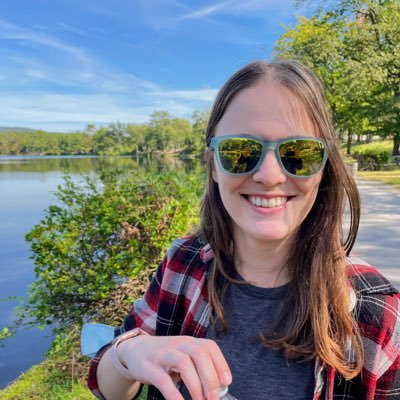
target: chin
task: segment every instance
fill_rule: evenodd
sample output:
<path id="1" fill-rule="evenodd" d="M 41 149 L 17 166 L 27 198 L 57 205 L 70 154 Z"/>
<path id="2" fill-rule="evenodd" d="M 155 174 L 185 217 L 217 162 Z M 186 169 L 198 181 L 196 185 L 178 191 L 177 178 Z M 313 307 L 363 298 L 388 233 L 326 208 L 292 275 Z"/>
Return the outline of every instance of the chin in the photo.
<path id="1" fill-rule="evenodd" d="M 262 242 L 270 243 L 271 242 L 279 242 L 286 241 L 290 235 L 286 233 L 281 233 L 275 232 L 273 233 L 270 232 L 266 233 L 254 233 L 250 236 L 255 240 Z"/>

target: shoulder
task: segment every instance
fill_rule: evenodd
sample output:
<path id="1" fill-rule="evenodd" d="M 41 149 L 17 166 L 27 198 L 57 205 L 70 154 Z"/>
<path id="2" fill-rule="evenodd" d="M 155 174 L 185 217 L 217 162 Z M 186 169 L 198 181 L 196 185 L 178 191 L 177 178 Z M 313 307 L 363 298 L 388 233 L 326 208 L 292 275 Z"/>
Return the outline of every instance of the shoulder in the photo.
<path id="1" fill-rule="evenodd" d="M 346 268 L 347 276 L 355 292 L 358 296 L 356 297 L 367 295 L 395 295 L 399 293 L 398 289 L 375 268 L 360 258 L 352 257 L 348 257 L 346 260 Z"/>
<path id="2" fill-rule="evenodd" d="M 165 256 L 162 266 L 164 275 L 174 275 L 178 274 L 198 278 L 208 272 L 209 266 L 214 256 L 212 251 L 209 245 L 201 235 L 191 235 L 176 239 L 171 245 Z"/>
<path id="3" fill-rule="evenodd" d="M 177 239 L 173 241 L 166 255 L 168 261 L 173 259 L 180 258 L 190 261 L 192 259 L 198 257 L 201 261 L 206 262 L 211 255 L 212 258 L 212 253 L 211 249 L 209 245 L 202 236 L 198 235 L 189 235 Z"/>
<path id="4" fill-rule="evenodd" d="M 357 298 L 354 311 L 363 341 L 365 350 L 365 367 L 371 372 L 378 376 L 382 375 L 387 368 L 396 360 L 399 355 L 400 347 L 400 299 L 398 289 L 373 267 L 361 259 L 353 258 L 348 258 L 347 274 Z"/>

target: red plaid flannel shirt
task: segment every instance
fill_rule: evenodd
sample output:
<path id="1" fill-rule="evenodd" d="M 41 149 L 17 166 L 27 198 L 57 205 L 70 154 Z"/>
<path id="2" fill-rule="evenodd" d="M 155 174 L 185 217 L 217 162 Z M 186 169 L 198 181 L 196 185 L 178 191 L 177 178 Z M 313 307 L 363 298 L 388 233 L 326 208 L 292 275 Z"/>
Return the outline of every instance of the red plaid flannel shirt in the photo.
<path id="1" fill-rule="evenodd" d="M 346 380 L 329 367 L 324 365 L 317 359 L 316 362 L 313 400 L 345 400 L 349 399 L 360 400 L 393 400 L 400 399 L 400 333 L 399 291 L 372 267 L 360 259 L 349 258 L 347 272 L 357 299 L 355 311 L 363 339 L 365 354 L 365 363 L 361 374 L 353 380 Z M 196 337 L 205 337 L 209 321 L 209 306 L 207 300 L 207 275 L 213 258 L 213 254 L 208 244 L 198 237 L 193 236 L 176 240 L 167 253 L 143 298 L 136 300 L 130 312 L 124 320 L 122 326 L 115 331 L 115 336 L 139 326 L 152 335 L 164 336 L 171 335 L 190 335 Z M 97 398 L 104 399 L 98 387 L 96 376 L 97 366 L 102 355 L 109 346 L 104 346 L 92 361 L 89 372 L 88 383 L 90 389 Z M 148 400 L 158 400 L 164 398 L 156 388 L 149 386 Z M 355 354 L 349 349 L 349 359 Z"/>

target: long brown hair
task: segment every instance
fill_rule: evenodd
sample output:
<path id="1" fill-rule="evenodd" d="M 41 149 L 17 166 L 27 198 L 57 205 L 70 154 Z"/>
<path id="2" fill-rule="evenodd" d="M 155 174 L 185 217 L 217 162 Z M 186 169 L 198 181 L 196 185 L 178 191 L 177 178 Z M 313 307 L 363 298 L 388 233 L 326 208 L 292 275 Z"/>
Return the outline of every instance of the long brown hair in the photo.
<path id="1" fill-rule="evenodd" d="M 273 81 L 287 88 L 303 105 L 317 130 L 316 134 L 329 143 L 328 158 L 313 207 L 301 225 L 288 258 L 287 267 L 291 275 L 290 289 L 284 308 L 285 312 L 278 317 L 275 328 L 262 334 L 261 339 L 263 344 L 270 348 L 283 351 L 286 357 L 302 357 L 308 359 L 317 357 L 349 379 L 360 373 L 363 362 L 363 350 L 360 334 L 351 311 L 351 291 L 346 275 L 346 257 L 351 251 L 358 231 L 360 211 L 360 201 L 356 183 L 342 160 L 326 102 L 323 85 L 312 71 L 300 63 L 292 60 L 277 60 L 272 62 L 256 61 L 245 66 L 231 76 L 218 93 L 212 108 L 206 132 L 206 140 L 209 145 L 218 124 L 232 100 L 239 93 L 263 80 Z M 200 232 L 211 246 L 215 256 L 211 270 L 208 289 L 212 323 L 214 327 L 218 321 L 226 332 L 223 308 L 223 298 L 230 283 L 235 282 L 235 247 L 231 219 L 222 202 L 217 184 L 212 177 L 213 159 L 208 151 L 207 156 L 207 184 L 201 207 Z M 350 215 L 349 225 L 346 240 L 343 233 L 343 218 L 346 198 Z M 350 362 L 347 358 L 349 340 L 355 352 L 355 359 Z"/>

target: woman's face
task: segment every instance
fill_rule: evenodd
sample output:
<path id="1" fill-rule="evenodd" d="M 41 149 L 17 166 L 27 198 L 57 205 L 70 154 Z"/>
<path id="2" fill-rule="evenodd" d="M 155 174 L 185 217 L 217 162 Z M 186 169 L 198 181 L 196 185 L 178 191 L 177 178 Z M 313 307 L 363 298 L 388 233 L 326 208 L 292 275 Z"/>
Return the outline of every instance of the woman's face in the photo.
<path id="1" fill-rule="evenodd" d="M 253 240 L 264 242 L 280 242 L 292 239 L 300 225 L 313 206 L 321 179 L 322 171 L 310 178 L 304 179 L 298 179 L 289 177 L 283 173 L 273 151 L 269 149 L 266 157 L 257 171 L 250 175 L 237 177 L 225 174 L 218 166 L 214 157 L 213 179 L 218 185 L 222 201 L 232 220 L 235 242 Z M 263 81 L 239 93 L 232 101 L 216 128 L 215 136 L 247 134 L 269 140 L 276 140 L 293 136 L 316 136 L 315 127 L 301 104 L 289 90 L 275 83 Z"/>

